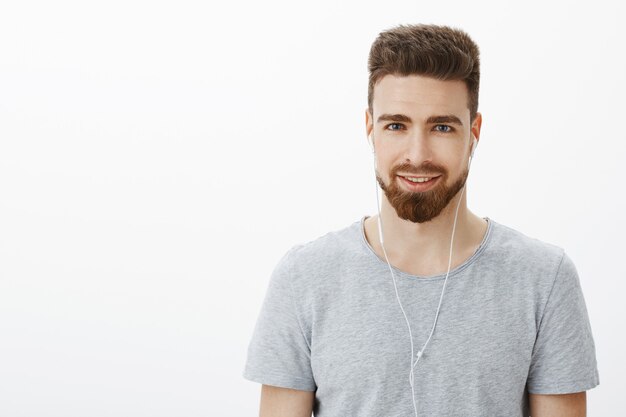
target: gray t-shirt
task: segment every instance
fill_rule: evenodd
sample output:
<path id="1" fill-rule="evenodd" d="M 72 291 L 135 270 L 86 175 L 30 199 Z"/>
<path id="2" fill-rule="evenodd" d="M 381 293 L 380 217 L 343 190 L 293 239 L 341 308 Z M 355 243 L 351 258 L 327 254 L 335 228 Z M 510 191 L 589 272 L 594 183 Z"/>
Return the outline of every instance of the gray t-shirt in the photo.
<path id="1" fill-rule="evenodd" d="M 529 416 L 527 393 L 556 394 L 585 391 L 599 384 L 594 342 L 576 268 L 563 249 L 530 237 L 485 217 L 489 227 L 477 251 L 461 265 L 450 271 L 436 329 L 424 354 L 415 368 L 415 399 L 419 416 Z M 414 416 L 412 389 L 409 383 L 411 352 L 408 329 L 397 299 L 388 264 L 372 250 L 363 233 L 364 215 L 360 220 L 307 243 L 294 245 L 282 258 L 274 269 L 248 350 L 243 378 L 264 384 L 316 392 L 314 410 L 315 417 L 375 417 Z M 422 347 L 430 333 L 446 274 L 426 277 L 410 275 L 392 266 L 400 298 L 411 327 L 415 353 Z"/>

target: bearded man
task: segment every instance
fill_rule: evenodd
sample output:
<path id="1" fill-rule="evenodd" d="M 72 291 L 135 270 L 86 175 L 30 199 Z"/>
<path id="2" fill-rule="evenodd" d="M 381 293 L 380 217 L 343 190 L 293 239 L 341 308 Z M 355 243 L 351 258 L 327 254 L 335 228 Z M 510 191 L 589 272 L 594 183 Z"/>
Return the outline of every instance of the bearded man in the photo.
<path id="1" fill-rule="evenodd" d="M 482 116 L 478 111 L 479 49 L 463 30 L 433 25 L 407 25 L 381 32 L 370 49 L 368 103 L 365 113 L 366 134 L 373 153 L 376 181 L 384 193 L 377 216 L 364 216 L 343 229 L 332 231 L 310 242 L 294 245 L 275 266 L 249 348 L 243 377 L 262 384 L 260 417 L 315 417 L 448 416 L 585 416 L 587 390 L 599 385 L 594 342 L 576 267 L 562 248 L 525 235 L 490 218 L 477 216 L 466 207 L 466 182 L 480 136 Z"/>

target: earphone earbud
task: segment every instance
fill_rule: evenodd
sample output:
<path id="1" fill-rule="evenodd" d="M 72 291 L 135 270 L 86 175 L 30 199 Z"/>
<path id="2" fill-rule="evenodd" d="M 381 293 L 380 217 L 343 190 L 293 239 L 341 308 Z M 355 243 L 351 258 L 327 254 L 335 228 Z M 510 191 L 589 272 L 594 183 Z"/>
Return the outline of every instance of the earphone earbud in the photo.
<path id="1" fill-rule="evenodd" d="M 372 153 L 374 160 L 374 166 L 376 170 L 377 168 L 377 159 L 376 157 L 374 143 L 373 132 L 370 132 L 369 136 L 368 134 L 368 140 Z"/>
<path id="2" fill-rule="evenodd" d="M 476 138 L 474 138 L 471 146 L 470 153 L 470 158 L 473 158 L 475 149 L 476 147 L 478 142 Z"/>

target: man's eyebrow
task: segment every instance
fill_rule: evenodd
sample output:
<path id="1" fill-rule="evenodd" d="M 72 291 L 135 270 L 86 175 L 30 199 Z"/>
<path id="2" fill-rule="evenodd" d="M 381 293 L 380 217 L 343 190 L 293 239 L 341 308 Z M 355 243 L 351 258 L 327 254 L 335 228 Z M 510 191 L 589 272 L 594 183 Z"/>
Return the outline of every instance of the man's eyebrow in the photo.
<path id="1" fill-rule="evenodd" d="M 401 114 L 383 114 L 378 117 L 377 122 L 386 121 L 400 122 L 404 122 L 411 123 L 412 122 L 411 118 L 405 115 Z"/>
<path id="2" fill-rule="evenodd" d="M 445 123 L 456 124 L 460 126 L 464 126 L 462 122 L 457 116 L 450 114 L 446 115 L 442 115 L 430 116 L 426 121 L 427 124 L 434 124 Z M 404 114 L 383 114 L 378 117 L 377 122 L 387 121 L 412 123 L 412 119 Z"/>
<path id="3" fill-rule="evenodd" d="M 428 124 L 434 124 L 445 123 L 456 124 L 460 126 L 464 126 L 462 122 L 457 116 L 449 114 L 450 115 L 445 115 L 433 116 L 429 117 L 426 122 Z"/>

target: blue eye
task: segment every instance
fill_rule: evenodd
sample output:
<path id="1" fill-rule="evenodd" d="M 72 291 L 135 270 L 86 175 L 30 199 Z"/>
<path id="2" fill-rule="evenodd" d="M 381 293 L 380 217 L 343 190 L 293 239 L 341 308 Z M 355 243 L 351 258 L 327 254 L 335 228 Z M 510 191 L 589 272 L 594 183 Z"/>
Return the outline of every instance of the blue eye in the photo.
<path id="1" fill-rule="evenodd" d="M 446 125 L 436 125 L 435 128 L 438 132 L 444 133 L 448 133 L 452 131 L 454 129 L 450 126 Z M 439 128 L 445 128 L 445 130 L 437 129 Z"/>
<path id="2" fill-rule="evenodd" d="M 403 126 L 401 123 L 391 123 L 386 126 L 386 129 L 394 131 L 401 130 Z"/>

